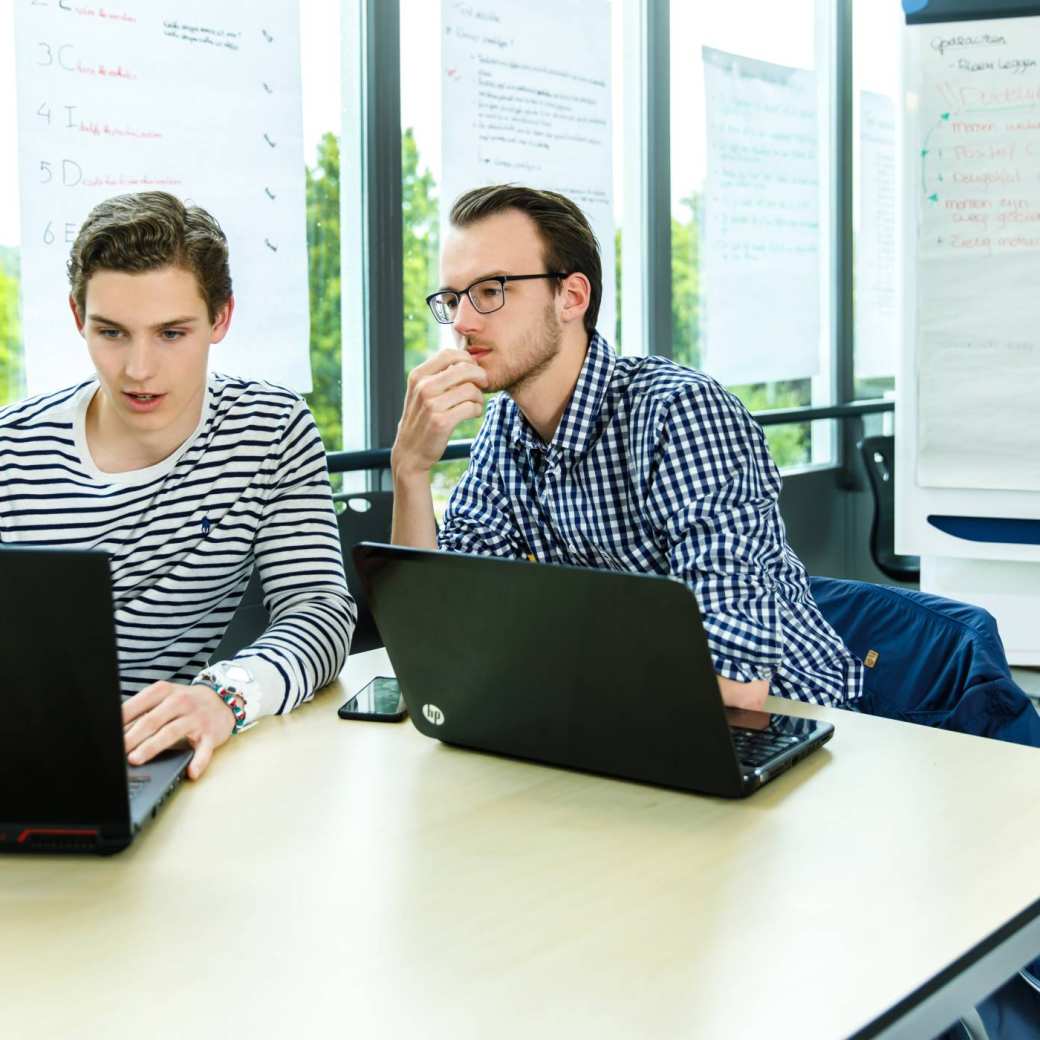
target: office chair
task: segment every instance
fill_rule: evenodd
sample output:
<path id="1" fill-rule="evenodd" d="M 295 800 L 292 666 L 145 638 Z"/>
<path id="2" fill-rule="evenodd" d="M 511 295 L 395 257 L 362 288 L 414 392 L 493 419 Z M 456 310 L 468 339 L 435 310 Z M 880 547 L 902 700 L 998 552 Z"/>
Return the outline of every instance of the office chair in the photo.
<path id="1" fill-rule="evenodd" d="M 383 642 L 367 604 L 367 599 L 353 563 L 351 550 L 356 543 L 364 540 L 386 542 L 390 539 L 392 519 L 392 491 L 363 493 L 344 493 L 333 496 L 348 587 L 357 604 L 358 619 L 351 645 L 351 653 L 358 653 L 380 647 Z M 263 603 L 259 572 L 254 569 L 240 604 L 210 661 L 228 660 L 259 637 L 268 626 L 268 615 Z"/>
<path id="2" fill-rule="evenodd" d="M 351 647 L 351 653 L 358 653 L 384 646 L 369 608 L 363 587 L 354 565 L 352 554 L 353 546 L 362 541 L 389 542 L 391 536 L 393 495 L 391 491 L 375 491 L 364 493 L 343 493 L 332 496 L 336 507 L 347 582 L 358 608 L 358 619 Z"/>
<path id="3" fill-rule="evenodd" d="M 895 493 L 895 469 L 894 436 L 871 436 L 863 439 L 858 445 L 873 494 L 874 508 L 870 538 L 871 555 L 876 567 L 890 579 L 905 582 L 918 582 L 920 577 L 920 558 L 915 556 L 897 554 L 894 549 Z"/>

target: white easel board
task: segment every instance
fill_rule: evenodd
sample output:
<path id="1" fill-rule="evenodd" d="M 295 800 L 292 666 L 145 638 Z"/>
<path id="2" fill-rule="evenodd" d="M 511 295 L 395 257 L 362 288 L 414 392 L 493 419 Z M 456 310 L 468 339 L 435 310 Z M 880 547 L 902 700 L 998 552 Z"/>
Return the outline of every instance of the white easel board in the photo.
<path id="1" fill-rule="evenodd" d="M 1040 519 L 1040 188 L 1040 16 L 909 25 L 904 31 L 902 258 L 904 337 L 897 414 L 897 552 L 939 556 L 1040 563 L 1040 544 L 1030 544 L 1029 533 Z M 988 527 L 991 531 L 1012 531 L 1015 541 L 984 540 L 958 533 Z M 944 531 L 935 518 L 947 518 Z"/>

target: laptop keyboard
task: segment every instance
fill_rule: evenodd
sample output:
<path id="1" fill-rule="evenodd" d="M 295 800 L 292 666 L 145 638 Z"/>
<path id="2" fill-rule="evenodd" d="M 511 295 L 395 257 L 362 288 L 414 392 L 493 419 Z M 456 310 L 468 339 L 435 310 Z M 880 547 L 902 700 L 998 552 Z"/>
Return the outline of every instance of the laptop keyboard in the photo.
<path id="1" fill-rule="evenodd" d="M 753 730 L 731 727 L 731 735 L 738 758 L 743 766 L 752 769 L 762 765 L 785 751 L 799 742 L 799 737 L 781 734 L 768 730 Z"/>

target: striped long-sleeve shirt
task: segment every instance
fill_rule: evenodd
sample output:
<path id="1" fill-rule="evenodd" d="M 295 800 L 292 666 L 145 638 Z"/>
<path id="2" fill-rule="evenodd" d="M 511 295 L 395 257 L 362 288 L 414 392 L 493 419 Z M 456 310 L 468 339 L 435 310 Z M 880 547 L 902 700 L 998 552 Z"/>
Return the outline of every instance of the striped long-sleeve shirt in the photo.
<path id="1" fill-rule="evenodd" d="M 170 457 L 146 469 L 114 474 L 100 471 L 92 461 L 85 435 L 86 410 L 99 385 L 94 381 L 0 409 L 0 542 L 101 550 L 110 554 L 122 693 L 132 694 L 158 679 L 188 684 L 207 664 L 240 600 L 254 566 L 258 567 L 270 624 L 263 636 L 235 656 L 254 677 L 247 721 L 292 709 L 337 676 L 346 658 L 357 612 L 346 586 L 323 446 L 306 404 L 294 393 L 272 385 L 212 375 L 199 425 Z"/>
<path id="2" fill-rule="evenodd" d="M 439 535 L 441 549 L 673 576 L 687 583 L 696 594 L 717 674 L 740 683 L 769 678 L 773 694 L 824 704 L 841 704 L 861 697 L 863 668 L 822 616 L 811 595 L 806 570 L 788 544 L 777 503 L 781 482 L 761 429 L 739 401 L 709 377 L 659 357 L 619 358 L 598 334 L 592 336 L 583 370 L 551 443 L 545 445 L 509 396 L 499 395 L 488 408 L 466 472 L 451 496 Z"/>

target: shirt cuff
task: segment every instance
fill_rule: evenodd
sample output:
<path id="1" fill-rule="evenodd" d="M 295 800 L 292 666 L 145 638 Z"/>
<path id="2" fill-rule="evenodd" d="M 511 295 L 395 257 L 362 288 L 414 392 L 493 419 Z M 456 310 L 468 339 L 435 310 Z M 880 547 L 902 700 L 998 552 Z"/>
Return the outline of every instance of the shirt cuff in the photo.
<path id="1" fill-rule="evenodd" d="M 729 680 L 741 683 L 749 683 L 762 680 L 772 680 L 775 673 L 775 669 L 767 665 L 727 658 L 713 658 L 713 664 L 717 675 Z"/>
<path id="2" fill-rule="evenodd" d="M 216 662 L 204 670 L 215 675 L 220 682 L 235 687 L 241 693 L 245 701 L 246 714 L 243 729 L 252 725 L 265 715 L 276 714 L 284 698 L 284 681 L 278 670 L 267 661 L 259 657 L 248 657 L 227 661 Z"/>

